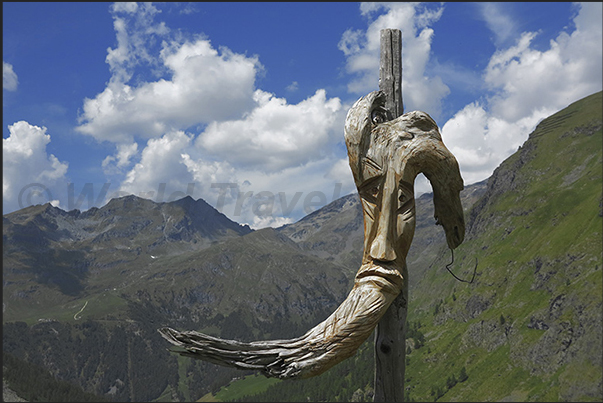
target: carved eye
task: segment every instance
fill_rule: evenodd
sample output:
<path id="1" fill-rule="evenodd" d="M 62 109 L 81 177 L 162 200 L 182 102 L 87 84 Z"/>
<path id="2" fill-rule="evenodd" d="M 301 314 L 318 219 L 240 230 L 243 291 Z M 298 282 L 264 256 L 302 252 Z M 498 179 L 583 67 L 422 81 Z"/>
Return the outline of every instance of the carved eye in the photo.
<path id="1" fill-rule="evenodd" d="M 377 203 L 381 191 L 383 179 L 382 177 L 375 177 L 368 180 L 358 188 L 359 192 L 361 196 L 364 200 L 373 204 Z"/>
<path id="2" fill-rule="evenodd" d="M 402 181 L 401 180 L 400 185 L 398 192 L 399 207 L 398 212 L 401 213 L 406 213 L 412 209 L 414 205 L 414 195 L 412 190 L 412 186 Z"/>
<path id="3" fill-rule="evenodd" d="M 364 198 L 368 201 L 372 203 L 376 203 L 379 197 L 380 189 L 381 188 L 377 185 L 373 186 L 366 187 L 362 192 L 361 192 Z"/>
<path id="4" fill-rule="evenodd" d="M 369 191 L 369 193 L 371 196 L 376 198 L 379 194 L 379 187 L 377 186 L 373 186 Z"/>
<path id="5" fill-rule="evenodd" d="M 371 113 L 371 118 L 372 122 L 376 125 L 382 123 L 386 121 L 386 114 L 384 110 L 380 109 L 374 109 Z"/>

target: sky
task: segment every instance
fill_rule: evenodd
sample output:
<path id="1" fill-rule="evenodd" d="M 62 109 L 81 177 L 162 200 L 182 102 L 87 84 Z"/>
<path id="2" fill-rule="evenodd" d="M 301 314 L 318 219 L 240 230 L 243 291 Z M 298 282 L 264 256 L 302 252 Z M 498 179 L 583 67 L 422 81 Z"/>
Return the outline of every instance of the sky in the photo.
<path id="1" fill-rule="evenodd" d="M 465 186 L 487 179 L 501 162 L 517 151 L 540 121 L 583 97 L 602 90 L 602 3 L 535 2 L 475 3 L 364 3 L 342 2 L 195 3 L 3 2 L 3 214 L 46 201 L 66 211 L 104 206 L 111 198 L 132 194 L 164 203 L 187 196 L 202 198 L 232 220 L 256 228 L 292 223 L 338 198 L 356 191 L 349 165 L 343 135 L 346 112 L 357 99 L 378 89 L 380 29 L 393 28 L 402 30 L 403 103 L 405 112 L 420 110 L 428 113 L 438 123 L 444 143 L 457 158 Z M 428 180 L 420 174 L 415 183 L 415 195 L 432 191 Z"/>

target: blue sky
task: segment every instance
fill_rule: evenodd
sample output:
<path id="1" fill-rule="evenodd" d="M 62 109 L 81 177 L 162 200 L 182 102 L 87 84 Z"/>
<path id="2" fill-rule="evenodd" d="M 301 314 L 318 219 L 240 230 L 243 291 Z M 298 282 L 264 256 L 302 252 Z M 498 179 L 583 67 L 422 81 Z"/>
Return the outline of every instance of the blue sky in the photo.
<path id="1" fill-rule="evenodd" d="M 445 145 L 456 155 L 466 185 L 486 179 L 501 162 L 518 149 L 540 120 L 584 97 L 602 89 L 602 3 L 535 2 L 531 3 L 110 3 L 3 2 L 3 214 L 46 201 L 66 210 L 100 207 L 112 197 L 133 194 L 164 203 L 185 196 L 204 199 L 232 219 L 259 228 L 293 222 L 337 198 L 355 191 L 343 139 L 343 126 L 347 109 L 360 97 L 378 88 L 379 29 L 400 28 L 403 38 L 403 96 L 405 111 L 424 110 L 438 122 Z M 422 175 L 415 182 L 416 195 L 432 189 Z"/>

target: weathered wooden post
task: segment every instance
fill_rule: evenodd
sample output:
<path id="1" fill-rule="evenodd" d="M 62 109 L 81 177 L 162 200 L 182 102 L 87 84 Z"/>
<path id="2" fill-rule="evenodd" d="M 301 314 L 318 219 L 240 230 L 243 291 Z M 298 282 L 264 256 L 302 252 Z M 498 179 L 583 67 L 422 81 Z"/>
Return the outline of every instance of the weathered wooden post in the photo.
<path id="1" fill-rule="evenodd" d="M 402 41 L 401 31 L 397 29 L 384 29 L 380 31 L 380 65 L 379 88 L 386 96 L 386 107 L 392 114 L 392 119 L 396 118 L 404 113 L 402 94 L 402 78 L 401 39 Z"/>
<path id="2" fill-rule="evenodd" d="M 405 280 L 403 289 L 383 316 L 376 329 L 375 336 L 375 351 L 374 402 L 404 402 L 405 357 L 406 350 L 405 341 L 408 292 L 407 274 L 403 273 Z M 380 65 L 379 88 L 386 96 L 385 105 L 393 120 L 403 114 L 402 84 L 401 41 L 401 31 L 397 29 L 382 29 L 380 33 Z"/>

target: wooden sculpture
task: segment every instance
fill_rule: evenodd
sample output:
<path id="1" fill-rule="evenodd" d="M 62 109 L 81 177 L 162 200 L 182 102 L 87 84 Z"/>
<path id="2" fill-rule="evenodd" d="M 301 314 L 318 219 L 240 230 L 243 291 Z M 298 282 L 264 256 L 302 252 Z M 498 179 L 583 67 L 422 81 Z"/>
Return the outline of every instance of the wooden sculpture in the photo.
<path id="1" fill-rule="evenodd" d="M 178 354 L 238 368 L 257 370 L 266 376 L 284 379 L 313 377 L 320 374 L 345 359 L 351 357 L 373 331 L 393 300 L 401 293 L 407 294 L 407 269 L 405 260 L 414 234 L 415 222 L 414 179 L 421 172 L 429 179 L 433 187 L 436 223 L 444 226 L 448 247 L 455 248 L 462 242 L 465 230 L 463 212 L 459 196 L 463 183 L 456 160 L 443 143 L 437 125 L 428 114 L 416 111 L 405 114 L 394 120 L 388 120 L 384 94 L 377 90 L 358 100 L 349 111 L 345 123 L 345 138 L 351 170 L 361 199 L 364 216 L 364 251 L 362 264 L 356 275 L 354 285 L 347 298 L 327 319 L 300 337 L 286 340 L 243 342 L 218 338 L 193 331 L 182 332 L 166 327 L 159 330 L 163 337 L 173 344 L 185 349 Z"/>
<path id="2" fill-rule="evenodd" d="M 287 340 L 244 342 L 223 339 L 192 331 L 181 332 L 167 327 L 158 330 L 166 340 L 183 349 L 179 354 L 227 366 L 258 371 L 266 376 L 287 379 L 307 378 L 318 375 L 345 359 L 351 357 L 376 328 L 375 401 L 403 401 L 405 362 L 405 324 L 408 294 L 406 257 L 415 231 L 415 211 L 414 182 L 417 175 L 423 172 L 433 187 L 436 224 L 444 226 L 448 247 L 452 250 L 463 242 L 465 231 L 463 211 L 459 195 L 463 185 L 457 161 L 443 143 L 436 123 L 427 113 L 415 111 L 401 115 L 403 109 L 401 95 L 401 41 L 400 30 L 381 30 L 380 91 L 372 92 L 358 100 L 347 113 L 344 132 L 350 167 L 361 200 L 364 218 L 364 251 L 361 266 L 356 275 L 354 285 L 346 299 L 327 319 L 300 337 Z"/>

